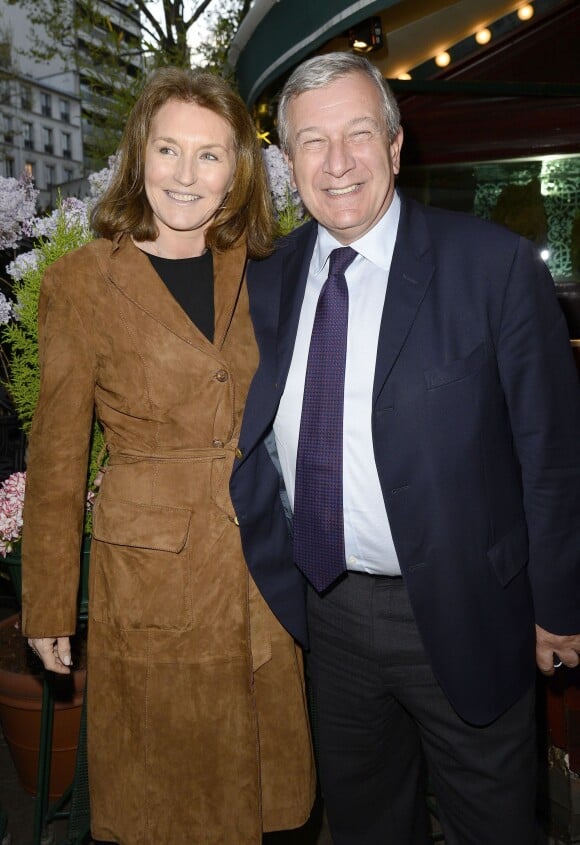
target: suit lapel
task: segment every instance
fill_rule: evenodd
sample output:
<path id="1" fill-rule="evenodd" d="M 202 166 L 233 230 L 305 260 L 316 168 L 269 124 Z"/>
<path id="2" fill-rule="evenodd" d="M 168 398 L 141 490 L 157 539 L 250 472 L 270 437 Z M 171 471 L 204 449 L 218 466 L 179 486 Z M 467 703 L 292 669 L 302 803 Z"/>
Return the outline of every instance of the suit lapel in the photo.
<path id="1" fill-rule="evenodd" d="M 273 255 L 263 261 L 252 262 L 248 271 L 251 312 L 257 334 L 261 339 L 259 369 L 251 385 L 244 415 L 240 440 L 246 449 L 255 445 L 274 419 L 287 376 L 291 360 L 310 261 L 316 238 L 317 226 L 312 222 L 292 233 L 281 241 Z"/>
<path id="2" fill-rule="evenodd" d="M 434 271 L 434 264 L 429 254 L 430 244 L 429 237 L 423 213 L 419 205 L 403 199 L 396 241 L 389 277 L 379 337 L 373 391 L 373 406 L 398 357 L 414 321 L 419 307 L 425 295 Z"/>
<path id="3" fill-rule="evenodd" d="M 422 208 L 418 203 L 402 198 L 400 219 L 385 301 L 378 344 L 373 394 L 374 403 L 401 351 L 415 318 L 418 309 L 425 295 L 434 271 L 434 265 L 430 253 L 430 240 Z M 280 249 L 281 275 L 280 304 L 277 346 L 277 380 L 282 391 L 290 365 L 310 263 L 317 236 L 317 224 L 312 221 L 288 237 L 287 246 Z"/>
<path id="4" fill-rule="evenodd" d="M 273 259 L 267 259 L 261 268 L 257 264 L 254 271 L 261 275 L 271 273 L 271 279 L 259 278 L 263 290 L 267 290 L 266 284 L 275 285 L 278 279 L 279 290 L 271 290 L 269 321 L 278 322 L 275 353 L 276 357 L 275 372 L 269 357 L 274 348 L 263 348 L 259 374 L 252 384 L 242 430 L 242 438 L 246 446 L 255 444 L 263 432 L 272 422 L 289 370 L 311 258 L 317 235 L 317 223 L 311 222 L 286 238 Z M 429 238 L 424 218 L 419 205 L 403 201 L 399 226 L 390 273 L 378 344 L 373 395 L 374 403 L 404 344 L 432 277 L 434 266 L 429 254 Z M 273 313 L 278 306 L 278 314 Z"/>
<path id="5" fill-rule="evenodd" d="M 310 264 L 317 236 L 317 224 L 311 221 L 295 232 L 295 237 L 290 238 L 286 249 L 281 249 L 282 278 L 280 294 L 280 306 L 276 353 L 277 357 L 277 377 L 282 388 L 285 383 L 291 361 Z"/>

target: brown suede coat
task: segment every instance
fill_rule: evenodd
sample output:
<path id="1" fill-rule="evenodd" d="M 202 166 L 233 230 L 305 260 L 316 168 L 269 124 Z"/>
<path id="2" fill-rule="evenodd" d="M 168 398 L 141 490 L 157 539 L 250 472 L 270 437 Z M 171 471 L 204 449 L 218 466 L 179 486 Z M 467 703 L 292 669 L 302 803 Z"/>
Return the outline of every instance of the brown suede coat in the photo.
<path id="1" fill-rule="evenodd" d="M 89 438 L 94 407 L 106 433 L 110 461 L 96 502 L 91 557 L 88 688 L 90 782 L 93 836 L 125 845 L 258 845 L 263 830 L 300 826 L 308 817 L 313 798 L 314 777 L 300 654 L 249 578 L 228 488 L 244 401 L 257 361 L 244 280 L 245 247 L 215 257 L 215 337 L 212 345 L 190 321 L 142 253 L 125 236 L 113 242 L 98 240 L 56 262 L 45 275 L 40 304 L 41 392 L 30 439 L 23 553 L 23 627 L 29 637 L 73 634 Z"/>

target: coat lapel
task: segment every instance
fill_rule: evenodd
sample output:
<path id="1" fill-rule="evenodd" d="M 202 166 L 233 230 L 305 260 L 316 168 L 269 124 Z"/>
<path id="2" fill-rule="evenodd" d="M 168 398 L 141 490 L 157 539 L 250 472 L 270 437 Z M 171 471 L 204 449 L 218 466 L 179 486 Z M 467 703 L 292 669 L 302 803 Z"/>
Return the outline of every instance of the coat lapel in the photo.
<path id="1" fill-rule="evenodd" d="M 214 290 L 215 322 L 214 345 L 210 343 L 178 304 L 154 269 L 146 255 L 136 247 L 128 236 L 120 236 L 115 239 L 105 271 L 108 278 L 129 300 L 172 333 L 190 345 L 208 352 L 213 348 L 221 349 L 229 328 L 243 278 L 246 254 L 245 246 L 240 245 L 223 255 L 214 255 Z"/>
<path id="2" fill-rule="evenodd" d="M 243 282 L 246 264 L 246 243 L 239 243 L 225 253 L 214 253 L 213 259 L 214 275 L 214 293 L 215 315 L 214 345 L 218 350 L 222 349 L 230 327 Z"/>
<path id="3" fill-rule="evenodd" d="M 425 220 L 419 205 L 403 199 L 399 224 L 393 257 L 390 271 L 378 343 L 373 392 L 373 406 L 393 367 L 410 331 L 419 307 L 425 295 L 434 271 L 433 261 L 429 254 L 430 242 Z"/>

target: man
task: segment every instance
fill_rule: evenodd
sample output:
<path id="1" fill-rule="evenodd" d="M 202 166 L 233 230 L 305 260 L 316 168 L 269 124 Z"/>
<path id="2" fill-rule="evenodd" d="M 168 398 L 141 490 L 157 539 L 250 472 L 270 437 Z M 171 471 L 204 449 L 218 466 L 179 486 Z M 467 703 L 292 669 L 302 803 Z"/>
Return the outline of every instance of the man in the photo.
<path id="1" fill-rule="evenodd" d="M 280 100 L 279 135 L 298 189 L 313 220 L 283 240 L 270 258 L 249 269 L 251 306 L 260 352 L 260 366 L 250 391 L 231 487 L 248 564 L 261 591 L 285 626 L 303 643 L 309 628 L 309 663 L 322 788 L 334 845 L 424 845 L 428 840 L 423 760 L 438 806 L 447 845 L 530 845 L 534 842 L 535 746 L 534 694 L 535 662 L 548 675 L 559 665 L 577 666 L 580 647 L 580 390 L 552 280 L 531 243 L 503 229 L 471 217 L 427 208 L 400 197 L 394 188 L 403 138 L 397 105 L 379 73 L 365 59 L 349 54 L 331 54 L 307 60 L 288 80 Z"/>

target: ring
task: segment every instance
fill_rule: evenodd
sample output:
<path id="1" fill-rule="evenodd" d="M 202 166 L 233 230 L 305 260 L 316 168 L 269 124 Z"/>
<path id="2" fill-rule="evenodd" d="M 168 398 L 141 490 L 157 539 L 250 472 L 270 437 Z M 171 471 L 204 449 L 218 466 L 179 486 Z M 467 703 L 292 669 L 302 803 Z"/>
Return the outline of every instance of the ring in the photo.
<path id="1" fill-rule="evenodd" d="M 558 662 L 553 664 L 553 668 L 555 669 L 560 668 L 563 664 L 563 663 L 560 659 Z"/>

